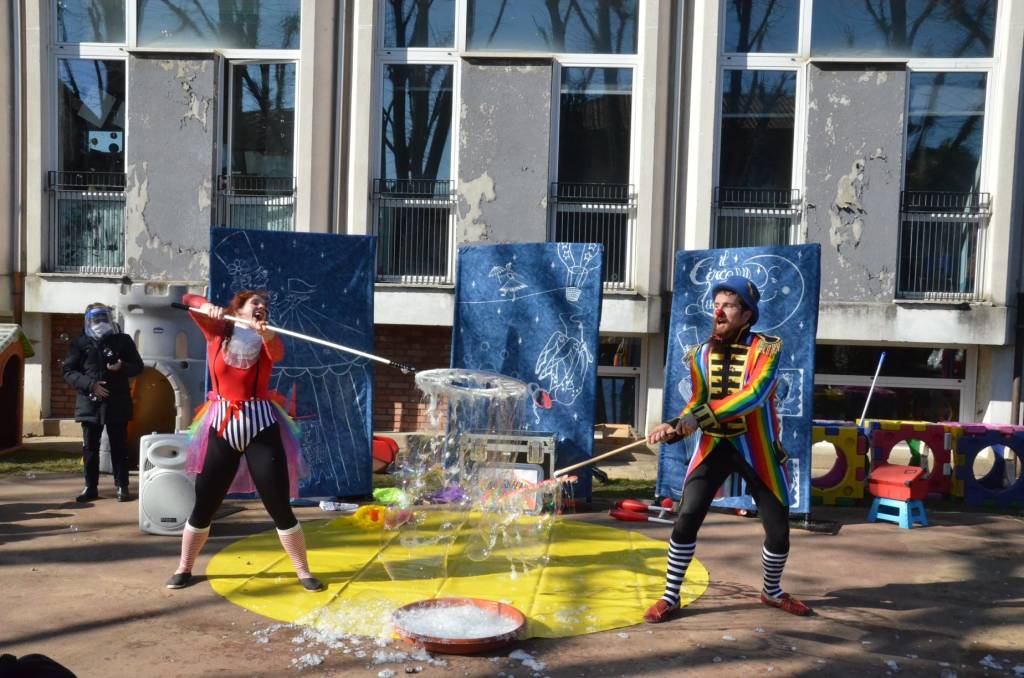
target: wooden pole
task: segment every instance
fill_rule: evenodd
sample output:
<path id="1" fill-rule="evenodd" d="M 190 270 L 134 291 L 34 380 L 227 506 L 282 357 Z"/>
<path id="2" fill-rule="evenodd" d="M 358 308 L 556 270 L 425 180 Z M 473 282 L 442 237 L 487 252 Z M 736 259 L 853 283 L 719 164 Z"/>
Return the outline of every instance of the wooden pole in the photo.
<path id="1" fill-rule="evenodd" d="M 557 477 L 578 469 L 608 458 L 631 450 L 643 448 L 650 454 L 656 454 L 647 448 L 647 442 L 646 437 L 642 439 L 608 452 L 567 467 L 554 471 L 553 476 Z"/>

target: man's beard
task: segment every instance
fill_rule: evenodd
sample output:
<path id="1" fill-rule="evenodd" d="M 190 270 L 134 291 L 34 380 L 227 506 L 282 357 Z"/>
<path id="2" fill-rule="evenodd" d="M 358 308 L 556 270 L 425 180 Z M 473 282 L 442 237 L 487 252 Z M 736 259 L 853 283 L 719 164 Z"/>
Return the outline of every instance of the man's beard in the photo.
<path id="1" fill-rule="evenodd" d="M 720 335 L 713 329 L 709 340 L 712 345 L 726 345 L 734 343 L 749 329 L 749 326 L 745 325 L 735 330 L 731 330 Z"/>

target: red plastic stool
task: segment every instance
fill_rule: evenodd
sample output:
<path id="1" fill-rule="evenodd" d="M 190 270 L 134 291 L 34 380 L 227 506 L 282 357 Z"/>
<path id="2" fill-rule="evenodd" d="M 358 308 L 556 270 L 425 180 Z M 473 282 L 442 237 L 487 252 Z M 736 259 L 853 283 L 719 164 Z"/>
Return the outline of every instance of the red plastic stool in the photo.
<path id="1" fill-rule="evenodd" d="M 916 523 L 928 526 L 922 499 L 927 496 L 929 484 L 928 479 L 924 477 L 924 468 L 882 463 L 876 466 L 869 475 L 869 492 L 876 497 L 873 501 L 868 518 L 868 523 L 880 520 L 897 523 L 901 528 L 909 529 Z"/>
<path id="2" fill-rule="evenodd" d="M 383 473 L 387 468 L 396 458 L 399 447 L 396 441 L 390 437 L 374 435 L 373 439 L 372 452 L 374 473 Z"/>

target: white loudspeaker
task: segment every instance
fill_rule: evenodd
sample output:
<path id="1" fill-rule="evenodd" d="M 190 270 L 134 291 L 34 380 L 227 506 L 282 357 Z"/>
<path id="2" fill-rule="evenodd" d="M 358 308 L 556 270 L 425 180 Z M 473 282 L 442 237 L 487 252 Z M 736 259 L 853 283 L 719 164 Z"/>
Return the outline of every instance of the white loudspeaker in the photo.
<path id="1" fill-rule="evenodd" d="M 142 436 L 140 440 L 139 481 L 138 497 L 140 530 L 159 535 L 180 535 L 195 503 L 194 480 L 185 473 L 187 446 L 187 436 L 183 434 L 154 434 Z"/>

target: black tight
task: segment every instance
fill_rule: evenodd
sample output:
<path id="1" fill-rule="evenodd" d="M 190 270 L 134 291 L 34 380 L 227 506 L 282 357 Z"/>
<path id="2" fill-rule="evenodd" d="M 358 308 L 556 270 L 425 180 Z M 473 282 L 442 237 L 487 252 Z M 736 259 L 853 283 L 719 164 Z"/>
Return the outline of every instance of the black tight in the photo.
<path id="1" fill-rule="evenodd" d="M 244 453 L 252 479 L 265 507 L 279 530 L 294 528 L 297 522 L 289 502 L 289 478 L 286 458 L 280 435 L 279 425 L 275 423 L 264 429 L 251 440 Z M 203 529 L 209 526 L 215 513 L 221 504 L 236 474 L 242 454 L 235 450 L 211 429 L 203 470 L 196 476 L 196 502 L 188 522 L 192 527 Z"/>
<path id="2" fill-rule="evenodd" d="M 724 439 L 693 472 L 685 482 L 679 514 L 673 529 L 672 538 L 677 544 L 690 544 L 696 541 L 697 533 L 705 518 L 717 491 L 731 473 L 738 472 L 746 482 L 748 492 L 755 501 L 765 534 L 764 546 L 774 554 L 789 553 L 789 533 L 788 510 L 762 481 L 736 448 Z"/>

